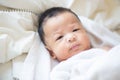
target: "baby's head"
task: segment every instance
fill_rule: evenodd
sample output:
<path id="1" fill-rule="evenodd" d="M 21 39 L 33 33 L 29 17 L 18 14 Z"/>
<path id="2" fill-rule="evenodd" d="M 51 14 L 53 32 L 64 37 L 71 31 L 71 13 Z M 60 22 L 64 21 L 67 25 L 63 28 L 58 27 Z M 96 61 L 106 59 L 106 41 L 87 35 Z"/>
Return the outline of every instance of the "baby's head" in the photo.
<path id="1" fill-rule="evenodd" d="M 39 21 L 39 25 L 38 32 L 40 36 L 41 39 L 50 53 L 53 58 L 57 58 L 60 62 L 61 61 L 65 60 L 82 51 L 86 50 L 90 48 L 90 41 L 84 28 L 83 27 L 81 22 L 78 17 L 74 12 L 69 9 L 60 7 L 55 7 L 51 8 L 47 10 L 40 15 Z"/>

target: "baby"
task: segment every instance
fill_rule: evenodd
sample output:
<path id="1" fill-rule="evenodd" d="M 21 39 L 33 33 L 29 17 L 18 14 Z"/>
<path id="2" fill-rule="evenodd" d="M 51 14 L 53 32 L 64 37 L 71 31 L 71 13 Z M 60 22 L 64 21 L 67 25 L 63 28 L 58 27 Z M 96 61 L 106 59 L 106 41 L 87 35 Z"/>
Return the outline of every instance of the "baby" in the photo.
<path id="1" fill-rule="evenodd" d="M 39 21 L 39 25 L 38 32 L 40 37 L 46 48 L 49 52 L 52 57 L 52 58 L 56 59 L 61 62 L 62 61 L 66 61 L 73 56 L 77 55 L 78 53 L 80 54 L 84 54 L 81 52 L 85 51 L 89 51 L 92 48 L 89 37 L 88 36 L 85 29 L 84 29 L 82 24 L 80 20 L 76 14 L 72 11 L 69 9 L 61 7 L 54 7 L 47 10 L 40 15 Z M 104 53 L 106 52 L 102 50 L 97 53 Z M 53 80 L 57 80 L 57 78 L 53 79 L 52 79 L 53 77 L 50 78 Z M 72 67 L 70 64 L 68 67 Z M 93 53 L 95 52 L 93 51 L 92 51 Z M 53 75 L 54 77 L 56 76 L 54 75 Z M 108 49 L 110 48 L 105 48 Z M 67 70 L 66 68 L 65 70 Z M 63 78 L 62 80 L 64 80 Z"/>
<path id="2" fill-rule="evenodd" d="M 91 47 L 90 41 L 88 36 L 84 28 L 83 27 L 81 22 L 77 15 L 72 11 L 69 9 L 59 7 L 56 7 L 49 9 L 43 13 L 41 15 L 39 19 L 39 27 L 38 31 L 41 38 L 41 39 L 50 53 L 53 58 L 57 58 L 60 62 L 61 61 L 65 60 L 78 53 L 82 51 L 90 49 Z"/>

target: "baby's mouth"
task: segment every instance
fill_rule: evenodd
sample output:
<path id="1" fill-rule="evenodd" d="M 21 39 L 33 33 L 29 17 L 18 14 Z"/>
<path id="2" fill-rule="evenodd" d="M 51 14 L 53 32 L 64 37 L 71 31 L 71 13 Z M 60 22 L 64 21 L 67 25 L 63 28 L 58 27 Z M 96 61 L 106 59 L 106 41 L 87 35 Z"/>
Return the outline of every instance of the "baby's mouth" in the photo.
<path id="1" fill-rule="evenodd" d="M 79 48 L 80 44 L 77 44 L 73 45 L 70 49 L 70 50 L 75 51 L 79 50 Z"/>

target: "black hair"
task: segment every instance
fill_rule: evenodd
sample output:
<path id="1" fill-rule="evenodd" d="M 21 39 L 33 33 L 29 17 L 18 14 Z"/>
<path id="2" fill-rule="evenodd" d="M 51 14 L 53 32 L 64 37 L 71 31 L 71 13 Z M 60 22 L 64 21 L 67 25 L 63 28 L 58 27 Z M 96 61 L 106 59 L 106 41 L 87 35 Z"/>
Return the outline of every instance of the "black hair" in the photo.
<path id="1" fill-rule="evenodd" d="M 71 10 L 69 8 L 57 7 L 53 7 L 51 8 L 50 8 L 45 11 L 39 15 L 39 19 L 38 22 L 39 20 L 38 24 L 39 22 L 38 29 L 38 33 L 40 37 L 42 42 L 46 45 L 45 43 L 44 34 L 43 27 L 46 20 L 52 17 L 56 16 L 61 13 L 65 12 L 69 12 L 72 13 L 79 19 L 77 15 Z"/>

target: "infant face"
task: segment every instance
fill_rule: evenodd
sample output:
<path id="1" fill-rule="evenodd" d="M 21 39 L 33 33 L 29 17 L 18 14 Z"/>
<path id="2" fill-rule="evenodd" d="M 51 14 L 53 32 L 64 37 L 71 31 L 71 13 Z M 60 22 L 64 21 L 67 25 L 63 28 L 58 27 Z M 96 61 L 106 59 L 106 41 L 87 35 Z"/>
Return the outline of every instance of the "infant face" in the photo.
<path id="1" fill-rule="evenodd" d="M 45 38 L 46 47 L 50 52 L 52 56 L 56 58 L 60 61 L 61 61 L 65 60 L 82 51 L 86 50 L 90 48 L 90 42 L 85 30 L 84 29 L 82 26 L 81 22 L 79 21 L 75 15 L 69 12 L 63 12 L 65 13 L 58 14 L 58 15 L 51 18 L 50 18 L 45 22 L 44 27 L 43 29 L 45 34 L 44 38 Z"/>

